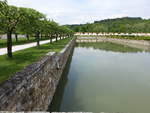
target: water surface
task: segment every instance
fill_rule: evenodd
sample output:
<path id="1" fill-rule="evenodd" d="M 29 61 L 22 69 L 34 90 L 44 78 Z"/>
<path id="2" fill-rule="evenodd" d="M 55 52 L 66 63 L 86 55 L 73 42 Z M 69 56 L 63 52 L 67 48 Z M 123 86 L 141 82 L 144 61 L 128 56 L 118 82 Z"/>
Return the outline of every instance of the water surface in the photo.
<path id="1" fill-rule="evenodd" d="M 72 58 L 70 60 L 67 66 L 52 103 L 50 107 L 50 111 L 55 111 L 66 112 L 73 111 L 100 112 L 113 112 L 136 113 L 150 113 L 150 53 L 143 51 L 139 49 L 133 48 L 126 46 L 111 43 L 107 42 L 103 43 L 93 43 L 79 44 L 75 47 Z"/>

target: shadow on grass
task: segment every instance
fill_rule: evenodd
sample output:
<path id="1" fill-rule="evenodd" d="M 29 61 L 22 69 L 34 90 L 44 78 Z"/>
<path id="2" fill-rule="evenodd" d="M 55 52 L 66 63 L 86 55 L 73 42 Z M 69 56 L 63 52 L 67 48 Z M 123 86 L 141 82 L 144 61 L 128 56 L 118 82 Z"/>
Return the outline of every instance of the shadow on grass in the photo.
<path id="1" fill-rule="evenodd" d="M 61 51 L 70 40 L 71 39 L 63 39 L 65 40 L 61 40 L 57 42 L 55 42 L 51 44 L 45 44 L 40 46 L 40 48 L 34 47 L 27 49 L 16 52 L 13 54 L 13 58 L 8 58 L 6 55 L 0 56 L 0 83 L 6 80 L 20 70 L 33 63 L 34 62 L 35 62 L 42 58 L 46 53 L 51 52 L 57 52 Z"/>

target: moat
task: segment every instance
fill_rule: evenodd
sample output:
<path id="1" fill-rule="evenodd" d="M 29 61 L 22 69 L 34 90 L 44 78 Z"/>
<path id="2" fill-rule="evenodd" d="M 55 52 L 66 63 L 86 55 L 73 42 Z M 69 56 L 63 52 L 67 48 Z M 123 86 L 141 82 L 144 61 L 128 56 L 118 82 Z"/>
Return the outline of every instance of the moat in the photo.
<path id="1" fill-rule="evenodd" d="M 55 111 L 66 112 L 73 111 L 102 112 L 112 112 L 135 113 L 146 113 L 150 112 L 149 106 L 150 104 L 150 68 L 149 70 L 150 64 L 150 52 L 142 51 L 144 50 L 129 47 L 123 45 L 115 44 L 108 42 L 103 42 L 99 43 L 89 43 L 83 44 L 85 43 L 78 44 L 74 49 L 73 54 L 68 63 L 65 70 L 55 95 L 50 107 L 50 111 Z"/>

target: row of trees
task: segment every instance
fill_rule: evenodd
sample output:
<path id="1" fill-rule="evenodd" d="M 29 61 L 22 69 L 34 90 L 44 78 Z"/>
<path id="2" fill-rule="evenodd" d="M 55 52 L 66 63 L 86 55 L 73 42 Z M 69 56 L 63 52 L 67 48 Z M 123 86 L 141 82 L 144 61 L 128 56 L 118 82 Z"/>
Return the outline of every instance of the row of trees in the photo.
<path id="1" fill-rule="evenodd" d="M 3 34 L 7 34 L 7 48 L 8 54 L 7 52 L 8 57 L 12 57 L 12 34 L 15 34 L 16 36 L 16 40 L 18 40 L 17 35 L 20 34 L 26 34 L 27 40 L 29 40 L 29 36 L 34 35 L 37 41 L 37 46 L 39 47 L 40 45 L 39 40 L 40 42 L 40 37 L 43 36 L 49 37 L 51 44 L 53 38 L 56 38 L 56 42 L 57 41 L 59 36 L 60 38 L 67 37 L 71 37 L 69 36 L 73 35 L 73 31 L 68 28 L 69 27 L 63 26 L 59 26 L 58 23 L 57 23 L 46 18 L 46 15 L 43 14 L 38 11 L 35 10 L 30 8 L 25 8 L 13 6 L 8 5 L 7 1 L 0 1 L 0 33 Z"/>
<path id="2" fill-rule="evenodd" d="M 95 22 L 90 24 L 90 23 L 78 25 L 68 25 L 68 27 L 70 27 L 73 31 L 78 32 L 94 32 L 98 33 L 103 32 L 110 33 L 108 32 L 119 33 L 150 33 L 150 19 L 134 18 L 128 17 L 124 17 L 124 18 L 108 19 L 100 21 L 95 21 Z"/>

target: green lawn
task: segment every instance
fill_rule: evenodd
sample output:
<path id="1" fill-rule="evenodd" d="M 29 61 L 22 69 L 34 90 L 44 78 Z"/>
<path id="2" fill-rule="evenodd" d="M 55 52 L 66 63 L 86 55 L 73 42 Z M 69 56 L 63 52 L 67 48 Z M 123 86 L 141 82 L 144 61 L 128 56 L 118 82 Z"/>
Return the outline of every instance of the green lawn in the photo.
<path id="1" fill-rule="evenodd" d="M 99 36 L 97 37 L 102 37 L 115 38 L 122 39 L 126 39 L 139 40 L 146 40 L 150 41 L 150 36 L 127 36 L 123 35 L 125 36 L 119 36 L 111 35 L 109 36 Z M 88 35 L 85 35 L 81 36 L 78 37 L 96 37 L 98 36 Z"/>
<path id="2" fill-rule="evenodd" d="M 31 64 L 32 64 L 32 63 L 37 61 L 47 53 L 52 51 L 53 52 L 58 52 L 62 50 L 65 46 L 71 39 L 72 38 L 66 38 L 68 39 L 59 40 L 58 42 L 54 42 L 51 44 L 45 44 L 40 46 L 40 48 L 34 47 L 27 49 L 23 50 L 13 53 L 13 58 L 11 59 L 6 56 L 7 55 L 0 56 L 0 83 L 1 83 L 6 80 L 20 70 Z"/>
<path id="3" fill-rule="evenodd" d="M 150 36 L 107 36 L 105 37 L 113 38 L 126 39 L 139 40 L 146 40 L 150 41 Z"/>
<path id="4" fill-rule="evenodd" d="M 16 41 L 13 37 L 13 41 L 12 39 L 13 42 L 13 45 L 19 45 L 33 42 L 37 42 L 36 41 L 35 37 L 30 37 L 30 38 L 29 42 L 26 38 L 18 38 L 18 42 L 16 42 Z M 0 48 L 8 47 L 7 46 L 7 40 L 5 39 L 0 39 Z M 47 38 L 43 37 L 45 38 L 41 39 L 42 40 L 46 40 L 50 38 Z"/>

